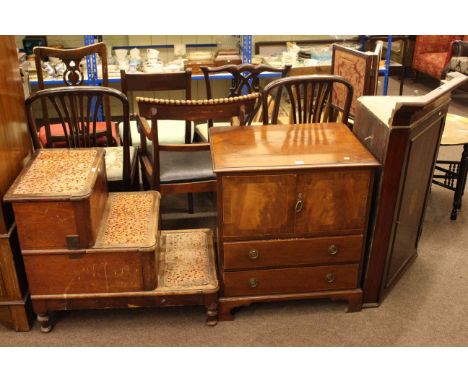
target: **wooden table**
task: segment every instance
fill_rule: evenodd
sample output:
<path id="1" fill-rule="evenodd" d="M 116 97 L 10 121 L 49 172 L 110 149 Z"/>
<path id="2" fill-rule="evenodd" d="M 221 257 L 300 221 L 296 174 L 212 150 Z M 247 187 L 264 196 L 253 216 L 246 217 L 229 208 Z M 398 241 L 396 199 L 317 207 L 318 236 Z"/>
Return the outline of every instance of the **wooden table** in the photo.
<path id="1" fill-rule="evenodd" d="M 308 298 L 327 298 L 348 300 L 348 311 L 360 310 L 362 298 L 360 276 L 362 271 L 364 247 L 374 173 L 380 165 L 343 123 L 324 123 L 320 124 L 255 126 L 251 127 L 214 127 L 211 136 L 213 167 L 218 179 L 218 262 L 222 285 L 220 304 L 220 320 L 230 320 L 232 308 L 257 302 Z"/>

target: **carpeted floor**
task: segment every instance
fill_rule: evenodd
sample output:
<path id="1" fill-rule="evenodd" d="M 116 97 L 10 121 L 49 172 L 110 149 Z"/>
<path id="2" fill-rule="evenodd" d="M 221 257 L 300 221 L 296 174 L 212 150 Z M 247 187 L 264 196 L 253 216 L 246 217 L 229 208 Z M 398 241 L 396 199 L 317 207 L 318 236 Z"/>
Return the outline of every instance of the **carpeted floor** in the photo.
<path id="1" fill-rule="evenodd" d="M 461 211 L 457 221 L 451 221 L 449 217 L 454 193 L 433 185 L 419 249 L 419 257 L 379 308 L 366 309 L 359 313 L 344 314 L 345 304 L 326 301 L 299 301 L 255 304 L 239 310 L 233 322 L 220 322 L 215 328 L 204 325 L 205 311 L 200 307 L 127 310 L 83 311 L 64 312 L 58 315 L 58 323 L 50 334 L 41 334 L 36 324 L 30 333 L 15 333 L 0 326 L 0 345 L 5 346 L 468 346 L 468 206 Z M 208 211 L 211 203 L 207 196 L 202 195 L 196 200 L 197 216 L 189 218 L 183 211 L 186 206 L 186 198 L 167 198 L 164 202 L 165 228 L 197 226 L 213 226 L 213 214 Z M 468 116 L 468 103 L 466 99 L 453 100 L 450 111 Z M 414 84 L 409 79 L 404 94 L 411 94 L 416 89 L 422 94 L 428 91 L 433 84 Z M 459 158 L 462 150 L 458 148 L 441 148 L 439 158 Z M 391 94 L 395 94 L 396 83 L 391 80 Z M 167 212 L 170 207 L 181 212 Z"/>

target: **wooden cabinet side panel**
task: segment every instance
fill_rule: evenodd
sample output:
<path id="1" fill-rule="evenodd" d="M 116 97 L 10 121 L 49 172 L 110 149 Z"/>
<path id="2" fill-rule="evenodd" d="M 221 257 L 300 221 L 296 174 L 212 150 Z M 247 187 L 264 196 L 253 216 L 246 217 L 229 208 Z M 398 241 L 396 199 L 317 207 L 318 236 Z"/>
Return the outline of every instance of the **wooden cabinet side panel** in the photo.
<path id="1" fill-rule="evenodd" d="M 15 256 L 20 257 L 19 253 L 13 253 L 14 248 L 11 247 L 9 236 L 5 236 L 0 238 L 0 301 L 22 300 L 26 287 L 20 283 L 19 277 L 22 270 L 24 269 L 18 269 L 15 259 Z M 16 261 L 22 261 L 19 257 Z M 24 279 L 24 274 L 22 274 L 22 275 Z"/>
<path id="2" fill-rule="evenodd" d="M 366 214 L 369 194 L 369 188 L 372 177 L 371 170 L 349 170 L 339 171 L 318 171 L 299 175 L 298 180 L 297 192 L 302 194 L 304 202 L 302 210 L 296 214 L 295 225 L 295 233 L 334 232 L 353 230 L 365 231 Z"/>
<path id="3" fill-rule="evenodd" d="M 32 144 L 27 125 L 24 102 L 24 93 L 20 73 L 15 41 L 14 36 L 0 36 L 0 87 L 0 234 L 6 234 L 13 223 L 13 216 L 9 207 L 3 204 L 2 200 L 4 195 L 14 180 L 21 170 L 26 159 L 32 153 Z"/>
<path id="4" fill-rule="evenodd" d="M 277 175 L 226 176 L 222 177 L 222 188 L 223 198 L 222 202 L 223 216 L 223 233 L 225 237 L 240 237 L 271 234 L 278 234 L 292 232 L 294 217 L 294 209 L 296 176 L 291 174 L 279 174 Z"/>
<path id="5" fill-rule="evenodd" d="M 90 223 L 92 246 L 95 242 L 96 241 L 102 218 L 104 214 L 105 209 L 108 196 L 108 192 L 106 174 L 104 161 L 102 161 L 98 169 L 98 174 L 95 185 L 89 200 Z"/>

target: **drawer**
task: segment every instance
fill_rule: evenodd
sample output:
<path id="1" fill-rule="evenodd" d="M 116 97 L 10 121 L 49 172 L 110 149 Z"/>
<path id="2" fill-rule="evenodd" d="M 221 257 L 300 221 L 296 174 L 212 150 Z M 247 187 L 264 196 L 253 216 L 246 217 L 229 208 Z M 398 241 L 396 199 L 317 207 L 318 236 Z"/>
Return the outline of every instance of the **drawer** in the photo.
<path id="1" fill-rule="evenodd" d="M 351 263 L 360 262 L 362 250 L 363 235 L 354 235 L 352 236 L 343 236 L 279 240 L 263 240 L 253 241 L 224 243 L 224 269 L 245 269 L 267 267 L 305 265 L 342 263 Z"/>
<path id="2" fill-rule="evenodd" d="M 345 264 L 347 265 L 326 266 L 294 268 L 259 270 L 224 272 L 224 296 L 229 297 L 251 295 L 260 295 L 280 293 L 303 293 L 307 292 L 332 290 L 351 289 L 357 288 L 358 284 L 358 276 L 359 264 Z"/>

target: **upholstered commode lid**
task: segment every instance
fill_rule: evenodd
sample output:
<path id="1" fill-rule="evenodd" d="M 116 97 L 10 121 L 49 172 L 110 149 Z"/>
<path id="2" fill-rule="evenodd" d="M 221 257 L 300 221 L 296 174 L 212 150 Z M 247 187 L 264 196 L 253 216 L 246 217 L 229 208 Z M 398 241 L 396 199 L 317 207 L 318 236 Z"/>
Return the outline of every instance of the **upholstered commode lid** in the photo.
<path id="1" fill-rule="evenodd" d="M 5 201 L 20 201 L 56 199 L 81 198 L 89 196 L 92 190 L 104 156 L 104 150 L 99 148 L 83 149 L 60 149 L 41 149 L 37 153 L 23 170 L 18 177 L 5 196 Z"/>
<path id="2" fill-rule="evenodd" d="M 138 248 L 142 250 L 154 250 L 157 243 L 158 231 L 160 194 L 156 191 L 141 192 L 109 193 L 108 199 L 101 226 L 93 249 L 126 248 Z"/>

